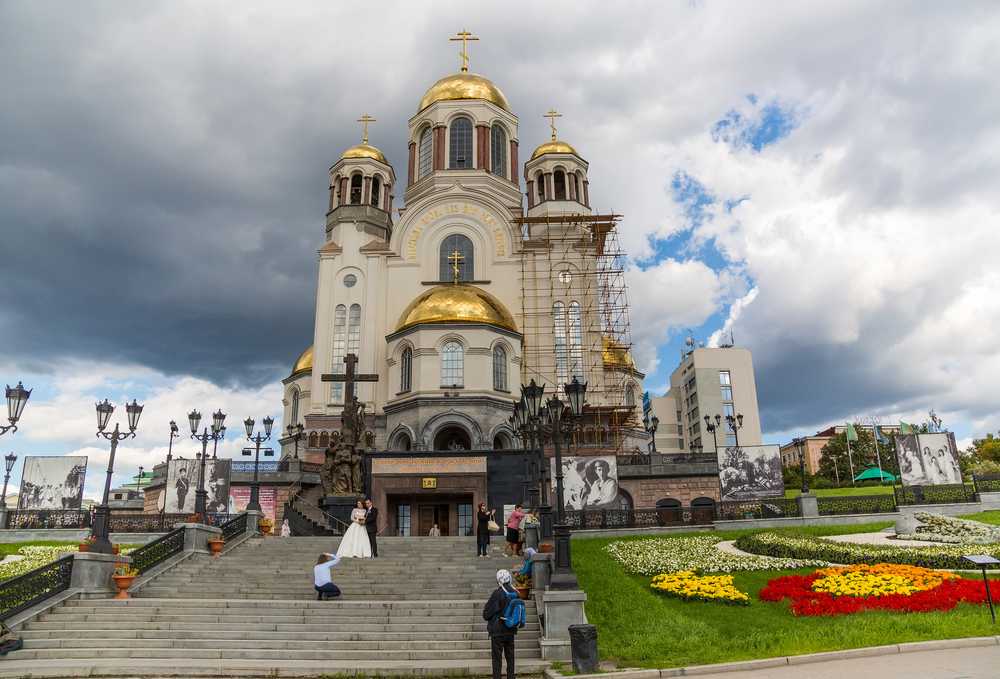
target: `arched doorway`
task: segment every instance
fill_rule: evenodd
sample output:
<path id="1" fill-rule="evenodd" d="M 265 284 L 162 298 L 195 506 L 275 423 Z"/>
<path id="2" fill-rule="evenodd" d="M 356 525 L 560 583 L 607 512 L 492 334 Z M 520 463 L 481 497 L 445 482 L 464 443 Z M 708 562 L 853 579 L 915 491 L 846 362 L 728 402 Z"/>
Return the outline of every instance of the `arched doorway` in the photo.
<path id="1" fill-rule="evenodd" d="M 691 503 L 692 523 L 701 524 L 710 524 L 715 518 L 715 500 L 708 497 L 701 497 L 694 499 Z"/>
<path id="2" fill-rule="evenodd" d="M 434 439 L 434 450 L 442 451 L 453 450 L 471 450 L 471 438 L 468 432 L 461 426 L 447 426 L 438 431 Z"/>
<path id="3" fill-rule="evenodd" d="M 679 500 L 672 498 L 664 498 L 657 501 L 656 505 L 659 521 L 661 525 L 667 525 L 683 522 L 683 515 L 682 504 Z"/>
<path id="4" fill-rule="evenodd" d="M 493 442 L 493 450 L 508 450 L 514 447 L 509 435 L 502 432 L 495 435 Z"/>

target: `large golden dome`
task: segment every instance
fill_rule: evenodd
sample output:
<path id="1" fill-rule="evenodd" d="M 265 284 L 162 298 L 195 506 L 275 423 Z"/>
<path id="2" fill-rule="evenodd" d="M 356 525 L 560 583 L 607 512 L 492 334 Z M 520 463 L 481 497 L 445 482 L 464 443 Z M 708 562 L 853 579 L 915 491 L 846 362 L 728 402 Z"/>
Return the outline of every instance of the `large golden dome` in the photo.
<path id="1" fill-rule="evenodd" d="M 311 371 L 313 366 L 313 346 L 310 346 L 300 355 L 293 366 L 292 375 L 307 371 Z"/>
<path id="2" fill-rule="evenodd" d="M 607 335 L 602 335 L 602 360 L 604 368 L 631 370 L 635 370 L 635 364 L 628 348 Z"/>
<path id="3" fill-rule="evenodd" d="M 536 148 L 531 157 L 532 160 L 542 155 L 551 153 L 562 154 L 571 154 L 579 156 L 574 147 L 564 141 L 558 140 L 552 140 L 542 144 Z"/>
<path id="4" fill-rule="evenodd" d="M 517 332 L 516 324 L 512 315 L 502 303 L 491 294 L 475 286 L 463 284 L 443 284 L 434 287 L 420 295 L 410 303 L 401 316 L 396 329 L 398 331 L 423 323 L 474 323 L 489 324 Z"/>
<path id="5" fill-rule="evenodd" d="M 488 101 L 510 112 L 509 104 L 504 94 L 495 84 L 485 77 L 471 73 L 463 72 L 446 76 L 429 88 L 421 100 L 417 109 L 418 113 L 437 101 L 478 99 Z"/>
<path id="6" fill-rule="evenodd" d="M 376 160 L 383 163 L 388 164 L 387 160 L 383 153 L 377 148 L 366 143 L 362 143 L 349 148 L 343 152 L 341 159 L 368 158 Z"/>

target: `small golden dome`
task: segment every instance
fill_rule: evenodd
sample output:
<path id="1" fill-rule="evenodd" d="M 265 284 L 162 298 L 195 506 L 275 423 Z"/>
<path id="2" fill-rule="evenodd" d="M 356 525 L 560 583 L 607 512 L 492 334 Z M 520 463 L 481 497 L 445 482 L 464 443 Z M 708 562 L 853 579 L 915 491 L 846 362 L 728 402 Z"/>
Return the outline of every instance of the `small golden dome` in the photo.
<path id="1" fill-rule="evenodd" d="M 302 372 L 311 371 L 313 366 L 313 346 L 310 346 L 300 355 L 293 366 L 292 375 L 295 375 Z"/>
<path id="2" fill-rule="evenodd" d="M 635 369 L 635 365 L 629 350 L 609 336 L 603 334 L 602 339 L 602 361 L 605 368 L 617 368 L 631 370 Z"/>
<path id="3" fill-rule="evenodd" d="M 443 284 L 434 287 L 420 295 L 412 301 L 403 313 L 397 326 L 397 331 L 422 323 L 474 323 L 489 324 L 517 332 L 516 324 L 512 315 L 502 303 L 491 294 L 475 286 L 463 284 Z"/>
<path id="4" fill-rule="evenodd" d="M 532 160 L 542 155 L 551 153 L 562 154 L 571 154 L 579 156 L 574 147 L 564 141 L 558 140 L 552 140 L 542 144 L 536 148 L 531 157 Z"/>
<path id="5" fill-rule="evenodd" d="M 349 148 L 343 152 L 341 159 L 370 158 L 388 165 L 387 159 L 379 149 L 368 144 L 363 143 Z"/>
<path id="6" fill-rule="evenodd" d="M 508 101 L 500 89 L 488 79 L 480 75 L 464 72 L 449 75 L 439 80 L 429 88 L 421 100 L 418 107 L 418 113 L 437 101 L 477 99 L 488 101 L 510 112 Z"/>

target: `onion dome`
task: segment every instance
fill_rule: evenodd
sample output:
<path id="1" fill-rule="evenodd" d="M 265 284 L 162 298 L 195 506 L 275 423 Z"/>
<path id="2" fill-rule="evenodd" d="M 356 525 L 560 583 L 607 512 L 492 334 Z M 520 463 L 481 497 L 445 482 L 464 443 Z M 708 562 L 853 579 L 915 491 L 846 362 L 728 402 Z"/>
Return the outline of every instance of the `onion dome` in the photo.
<path id="1" fill-rule="evenodd" d="M 417 109 L 418 113 L 437 101 L 466 100 L 483 100 L 488 101 L 505 110 L 510 112 L 510 106 L 504 94 L 492 81 L 480 75 L 466 72 L 456 73 L 442 78 L 429 88 L 422 98 Z"/>
<path id="2" fill-rule="evenodd" d="M 313 367 L 313 346 L 310 346 L 299 356 L 294 365 L 292 371 L 292 375 L 311 371 Z"/>
<path id="3" fill-rule="evenodd" d="M 609 368 L 633 370 L 635 366 L 633 359 L 629 350 L 623 345 L 607 335 L 602 335 L 602 363 L 605 368 Z"/>
<path id="4" fill-rule="evenodd" d="M 381 150 L 366 143 L 362 143 L 349 148 L 343 152 L 340 159 L 348 159 L 369 158 L 388 165 L 387 159 Z"/>
<path id="5" fill-rule="evenodd" d="M 530 159 L 532 160 L 546 154 L 571 154 L 580 157 L 574 147 L 563 141 L 554 139 L 538 146 L 532 154 Z"/>
<path id="6" fill-rule="evenodd" d="M 396 331 L 400 331 L 419 324 L 430 323 L 463 323 L 486 324 L 517 332 L 516 324 L 512 315 L 502 302 L 489 293 L 475 286 L 463 284 L 443 284 L 434 287 L 420 295 L 410 303 L 401 315 Z"/>

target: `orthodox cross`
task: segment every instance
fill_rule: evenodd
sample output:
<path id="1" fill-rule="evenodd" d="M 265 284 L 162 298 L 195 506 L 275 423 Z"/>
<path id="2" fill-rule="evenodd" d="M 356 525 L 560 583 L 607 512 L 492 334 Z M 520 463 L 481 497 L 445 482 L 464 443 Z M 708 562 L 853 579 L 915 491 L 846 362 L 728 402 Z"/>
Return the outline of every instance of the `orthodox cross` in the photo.
<path id="1" fill-rule="evenodd" d="M 323 374 L 320 380 L 324 382 L 341 382 L 346 383 L 344 403 L 344 408 L 342 416 L 342 427 L 354 430 L 354 424 L 357 414 L 358 405 L 355 396 L 355 382 L 378 382 L 378 374 L 356 374 L 355 370 L 358 359 L 354 353 L 348 353 L 343 360 L 346 365 L 345 373 L 341 374 Z"/>
<path id="2" fill-rule="evenodd" d="M 452 264 L 453 282 L 458 285 L 461 275 L 461 263 L 465 260 L 457 248 L 447 258 Z"/>
<path id="3" fill-rule="evenodd" d="M 356 121 L 363 124 L 363 131 L 362 144 L 368 144 L 368 124 L 372 122 L 377 122 L 377 120 L 366 113 Z"/>
<path id="4" fill-rule="evenodd" d="M 555 123 L 555 119 L 563 116 L 554 109 L 550 109 L 543 117 L 550 118 L 551 137 L 552 141 L 557 141 L 557 135 Z"/>
<path id="5" fill-rule="evenodd" d="M 469 68 L 469 59 L 467 47 L 467 42 L 472 41 L 478 41 L 479 37 L 474 37 L 473 34 L 465 30 L 464 30 L 456 34 L 458 36 L 456 37 L 449 38 L 450 41 L 458 41 L 462 42 L 462 50 L 460 54 L 462 59 L 461 73 L 468 72 Z"/>

